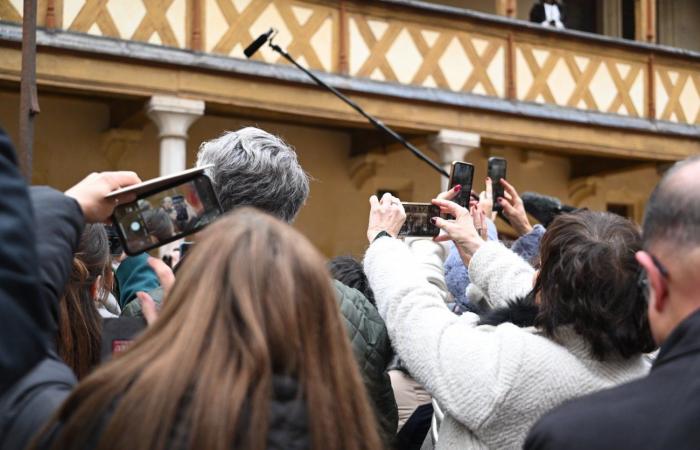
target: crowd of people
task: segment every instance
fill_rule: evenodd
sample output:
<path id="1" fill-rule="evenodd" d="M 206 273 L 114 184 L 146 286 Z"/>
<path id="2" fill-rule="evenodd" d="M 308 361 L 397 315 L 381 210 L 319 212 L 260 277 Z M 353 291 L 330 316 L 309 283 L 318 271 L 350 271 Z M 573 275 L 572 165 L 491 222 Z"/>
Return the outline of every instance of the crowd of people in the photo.
<path id="1" fill-rule="evenodd" d="M 18 170 L 11 143 L 0 130 L 0 355 L 0 449 L 472 449 L 700 449 L 700 372 L 700 196 L 697 189 L 700 156 L 679 162 L 665 174 L 649 200 L 642 228 L 615 214 L 559 206 L 533 226 L 517 188 L 503 179 L 504 197 L 494 198 L 490 179 L 465 209 L 453 202 L 461 186 L 436 194 L 432 203 L 441 213 L 430 219 L 441 234 L 421 239 L 445 254 L 441 276 L 426 276 L 424 256 L 398 235 L 407 217 L 400 199 L 389 193 L 369 198 L 368 246 L 362 262 L 347 256 L 327 260 L 291 225 L 310 193 L 309 179 L 292 148 L 280 138 L 257 128 L 244 128 L 201 144 L 198 156 L 226 214 L 197 235 L 196 242 L 173 270 L 157 258 L 115 252 L 105 225 L 117 205 L 136 200 L 133 194 L 111 199 L 106 194 L 141 181 L 135 172 L 93 173 L 64 193 L 45 187 L 27 187 Z M 141 317 L 148 326 L 115 356 L 105 358 L 106 317 Z M 494 224 L 496 202 L 518 237 L 514 242 L 501 239 Z M 173 222 L 186 219 L 170 196 L 159 204 Z"/>

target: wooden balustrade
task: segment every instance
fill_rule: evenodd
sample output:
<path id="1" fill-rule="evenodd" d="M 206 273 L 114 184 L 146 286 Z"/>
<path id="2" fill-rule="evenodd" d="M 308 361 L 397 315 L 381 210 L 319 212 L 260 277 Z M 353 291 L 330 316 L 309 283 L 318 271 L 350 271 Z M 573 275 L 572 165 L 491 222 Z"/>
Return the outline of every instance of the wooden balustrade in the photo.
<path id="1" fill-rule="evenodd" d="M 433 9 L 357 0 L 39 0 L 39 25 L 76 32 L 208 52 L 243 59 L 243 48 L 271 26 L 279 29 L 277 41 L 302 63 L 318 71 L 332 72 L 386 82 L 554 105 L 591 111 L 700 125 L 700 58 L 693 54 L 673 54 L 657 48 L 604 40 L 579 34 L 551 32 L 503 20 L 490 21 L 475 16 L 450 14 Z M 20 22 L 22 0 L 0 0 L 0 20 Z M 277 54 L 264 47 L 254 59 L 271 63 L 284 63 Z"/>

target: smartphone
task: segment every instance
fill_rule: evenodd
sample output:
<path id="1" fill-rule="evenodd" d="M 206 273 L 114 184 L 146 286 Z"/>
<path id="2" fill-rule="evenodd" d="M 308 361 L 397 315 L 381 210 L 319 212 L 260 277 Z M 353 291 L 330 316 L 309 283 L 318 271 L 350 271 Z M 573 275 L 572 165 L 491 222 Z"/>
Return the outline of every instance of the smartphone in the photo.
<path id="1" fill-rule="evenodd" d="M 494 202 L 493 206 L 493 210 L 498 212 L 502 210 L 501 205 L 496 201 L 500 197 L 504 197 L 504 190 L 502 185 L 500 182 L 501 179 L 506 179 L 506 171 L 507 163 L 505 159 L 500 157 L 490 157 L 488 160 L 488 176 L 492 181 L 493 198 Z"/>
<path id="2" fill-rule="evenodd" d="M 452 162 L 449 184 L 450 189 L 454 188 L 457 184 L 461 185 L 461 189 L 459 193 L 453 201 L 463 207 L 468 209 L 470 200 L 473 182 L 474 168 L 473 164 L 457 161 Z"/>
<path id="3" fill-rule="evenodd" d="M 210 180 L 201 170 L 193 172 L 189 170 L 187 175 L 178 174 L 173 176 L 169 182 L 167 177 L 160 179 L 157 183 L 149 182 L 143 183 L 147 188 L 143 189 L 141 184 L 121 192 L 136 192 L 137 198 L 133 202 L 121 204 L 115 208 L 112 219 L 126 255 L 135 255 L 185 237 L 202 229 L 215 220 L 223 213 Z"/>
<path id="4" fill-rule="evenodd" d="M 104 225 L 107 234 L 110 252 L 111 256 L 119 256 L 123 253 L 123 249 L 115 225 Z"/>
<path id="5" fill-rule="evenodd" d="M 431 217 L 440 217 L 440 208 L 430 203 L 416 203 L 402 202 L 406 215 L 406 220 L 399 233 L 399 237 L 436 237 L 439 233 L 440 229 L 431 222 Z"/>

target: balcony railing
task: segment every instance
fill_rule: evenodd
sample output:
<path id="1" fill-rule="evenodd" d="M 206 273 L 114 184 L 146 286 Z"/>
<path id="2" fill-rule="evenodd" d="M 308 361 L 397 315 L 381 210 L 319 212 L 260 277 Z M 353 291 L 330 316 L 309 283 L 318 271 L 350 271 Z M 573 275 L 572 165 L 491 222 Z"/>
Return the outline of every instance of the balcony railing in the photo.
<path id="1" fill-rule="evenodd" d="M 592 36 L 573 32 L 556 32 L 525 24 L 444 7 L 401 4 L 396 1 L 329 0 L 325 1 L 303 0 L 41 0 L 38 22 L 40 26 L 243 58 L 243 48 L 257 36 L 272 26 L 280 30 L 276 41 L 311 69 L 394 83 L 485 95 L 505 99 L 555 105 L 577 109 L 695 125 L 700 124 L 700 54 Z M 21 21 L 21 0 L 0 0 L 0 20 Z M 278 55 L 265 48 L 254 58 L 271 63 L 284 63 Z"/>

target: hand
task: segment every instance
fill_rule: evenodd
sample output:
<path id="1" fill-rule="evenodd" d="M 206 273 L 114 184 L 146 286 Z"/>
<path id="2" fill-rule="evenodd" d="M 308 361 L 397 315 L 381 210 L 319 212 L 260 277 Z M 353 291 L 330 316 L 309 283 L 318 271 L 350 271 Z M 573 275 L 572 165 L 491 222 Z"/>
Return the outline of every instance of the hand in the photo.
<path id="1" fill-rule="evenodd" d="M 453 200 L 458 195 L 461 190 L 462 187 L 459 183 L 452 188 L 446 191 L 439 193 L 436 198 L 438 199 L 447 200 Z"/>
<path id="2" fill-rule="evenodd" d="M 93 173 L 65 192 L 66 195 L 75 199 L 80 206 L 87 223 L 97 223 L 106 221 L 110 216 L 116 206 L 121 202 L 125 202 L 134 201 L 135 194 L 129 194 L 113 199 L 104 198 L 110 193 L 120 188 L 140 183 L 141 181 L 134 172 L 122 171 L 120 172 L 111 172 Z"/>
<path id="3" fill-rule="evenodd" d="M 505 198 L 496 199 L 503 208 L 503 213 L 510 223 L 513 228 L 520 237 L 531 232 L 533 228 L 530 223 L 525 210 L 524 205 L 515 188 L 504 179 L 500 179 L 504 189 Z"/>
<path id="4" fill-rule="evenodd" d="M 175 281 L 175 277 L 172 271 L 164 262 L 157 258 L 149 257 L 148 262 L 149 266 L 154 270 L 160 282 L 160 284 L 163 290 L 163 297 L 162 302 L 164 303 Z M 153 325 L 159 316 L 159 312 L 156 303 L 148 293 L 139 290 L 136 295 L 141 304 L 144 317 L 149 326 Z"/>
<path id="5" fill-rule="evenodd" d="M 451 215 L 456 218 L 453 220 L 448 220 L 437 217 L 432 219 L 437 227 L 446 233 L 436 237 L 435 241 L 439 242 L 452 240 L 455 244 L 465 265 L 468 265 L 474 253 L 485 243 L 475 226 L 473 217 L 469 210 L 461 207 L 453 202 L 440 199 L 433 199 L 432 204 L 440 207 L 441 213 L 446 213 Z M 476 208 L 472 208 L 475 215 L 476 213 Z M 485 220 L 482 227 L 485 228 Z M 479 212 L 480 216 L 484 212 Z"/>
<path id="6" fill-rule="evenodd" d="M 398 198 L 394 197 L 389 193 L 385 193 L 380 202 L 375 194 L 370 197 L 370 203 L 371 207 L 367 232 L 367 237 L 371 245 L 377 235 L 382 231 L 387 231 L 392 237 L 397 237 L 406 218 L 406 215 L 403 206 Z"/>
<path id="7" fill-rule="evenodd" d="M 482 208 L 480 204 L 470 208 L 470 214 L 472 217 L 475 228 L 482 240 L 486 241 L 488 237 L 488 229 L 486 219 L 486 215 Z"/>
<path id="8" fill-rule="evenodd" d="M 486 217 L 490 218 L 493 221 L 495 217 L 493 210 L 493 192 L 492 181 L 488 176 L 485 180 L 485 191 L 482 191 L 479 195 L 479 204 Z"/>

